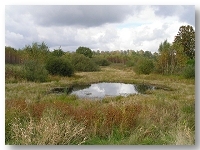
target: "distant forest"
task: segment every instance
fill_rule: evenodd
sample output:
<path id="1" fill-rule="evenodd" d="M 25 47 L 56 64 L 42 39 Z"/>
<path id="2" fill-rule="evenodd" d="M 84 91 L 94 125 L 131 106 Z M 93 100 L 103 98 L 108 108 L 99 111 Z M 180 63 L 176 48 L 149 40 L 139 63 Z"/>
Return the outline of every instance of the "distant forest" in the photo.
<path id="1" fill-rule="evenodd" d="M 78 47 L 74 52 L 64 52 L 61 47 L 52 51 L 50 51 L 48 46 L 43 42 L 41 43 L 33 42 L 32 45 L 27 45 L 23 48 L 18 50 L 14 48 L 9 46 L 5 46 L 5 64 L 14 64 L 23 65 L 30 64 L 30 60 L 31 61 L 38 65 L 43 66 L 51 74 L 57 74 L 65 76 L 69 76 L 73 74 L 74 71 L 98 71 L 100 68 L 100 66 L 105 66 L 109 65 L 113 63 L 120 63 L 133 68 L 136 73 L 143 74 L 157 73 L 162 74 L 166 74 L 185 75 L 186 78 L 195 78 L 195 32 L 192 26 L 188 25 L 186 26 L 181 26 L 177 34 L 174 39 L 173 43 L 170 43 L 166 40 L 158 44 L 158 52 L 152 53 L 150 51 L 138 50 L 140 51 L 130 50 L 101 51 L 92 51 L 90 48 L 82 46 Z M 60 67 L 59 64 L 63 66 L 64 63 L 64 68 L 71 68 L 71 73 L 59 73 L 59 70 L 53 71 Z"/>

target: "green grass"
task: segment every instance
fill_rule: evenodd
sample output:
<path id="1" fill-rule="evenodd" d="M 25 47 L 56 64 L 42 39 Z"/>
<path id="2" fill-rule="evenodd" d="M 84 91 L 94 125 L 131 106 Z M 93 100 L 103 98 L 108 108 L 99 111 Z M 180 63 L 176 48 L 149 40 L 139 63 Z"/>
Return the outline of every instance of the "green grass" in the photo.
<path id="1" fill-rule="evenodd" d="M 185 79 L 179 76 L 163 76 L 158 74 L 142 75 L 136 75 L 131 68 L 122 66 L 113 65 L 102 67 L 100 72 L 76 72 L 74 76 L 70 77 L 50 76 L 51 82 L 39 83 L 17 80 L 17 82 L 6 82 L 5 89 L 5 108 L 6 144 L 16 145 L 25 144 L 31 145 L 34 144 L 57 144 L 61 144 L 112 145 L 114 144 L 119 145 L 195 145 L 195 90 L 194 79 Z M 124 97 L 121 96 L 104 98 L 102 101 L 82 100 L 72 95 L 48 93 L 53 87 L 64 87 L 76 84 L 89 84 L 98 82 L 113 82 L 136 83 L 146 83 L 156 85 L 163 88 L 147 92 L 147 94 L 131 95 Z M 73 138 L 67 133 L 73 132 Z M 52 131 L 48 128 L 56 128 Z M 45 130 L 45 134 L 40 134 Z M 34 130 L 34 136 L 31 134 Z M 69 131 L 65 128 L 68 127 Z"/>

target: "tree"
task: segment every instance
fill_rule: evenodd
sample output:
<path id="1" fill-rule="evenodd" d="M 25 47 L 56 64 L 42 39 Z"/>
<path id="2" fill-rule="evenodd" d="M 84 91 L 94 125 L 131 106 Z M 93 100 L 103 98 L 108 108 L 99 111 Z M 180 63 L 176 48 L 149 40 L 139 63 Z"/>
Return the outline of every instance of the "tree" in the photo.
<path id="1" fill-rule="evenodd" d="M 159 46 L 158 52 L 161 53 L 165 51 L 169 51 L 168 50 L 170 47 L 170 43 L 166 40 L 162 43 L 161 41 L 161 44 Z"/>
<path id="2" fill-rule="evenodd" d="M 25 59 L 28 60 L 35 60 L 42 63 L 43 62 L 45 62 L 48 57 L 48 53 L 49 55 L 50 53 L 48 46 L 43 42 L 40 44 L 36 42 L 32 43 L 32 46 L 28 45 L 27 44 L 23 50 L 26 54 Z"/>
<path id="3" fill-rule="evenodd" d="M 153 58 L 153 56 L 151 52 L 149 51 L 145 51 L 143 55 L 144 57 L 149 58 Z"/>
<path id="4" fill-rule="evenodd" d="M 174 43 L 177 43 L 183 46 L 183 51 L 190 59 L 194 59 L 195 57 L 195 32 L 192 26 L 188 25 L 186 26 L 182 26 L 180 27 L 177 35 L 175 36 Z"/>
<path id="5" fill-rule="evenodd" d="M 22 59 L 20 55 L 17 50 L 9 46 L 5 46 L 5 63 L 16 64 L 22 63 L 21 62 L 22 60 L 20 59 Z"/>
<path id="6" fill-rule="evenodd" d="M 187 59 L 187 57 L 184 53 L 183 50 L 183 46 L 176 43 L 171 44 L 167 42 L 167 40 L 164 41 L 164 42 L 159 45 L 159 50 L 158 48 L 159 53 L 157 57 L 157 71 L 163 74 L 171 74 L 180 72 L 184 67 L 186 63 Z"/>
<path id="7" fill-rule="evenodd" d="M 87 57 L 91 58 L 93 54 L 91 49 L 87 47 L 79 47 L 76 51 L 76 53 L 82 54 L 86 56 Z"/>
<path id="8" fill-rule="evenodd" d="M 54 51 L 52 53 L 53 56 L 60 57 L 64 55 L 65 54 L 64 50 L 63 52 L 61 48 L 57 49 L 54 49 Z"/>
<path id="9" fill-rule="evenodd" d="M 163 74 L 171 74 L 175 71 L 175 67 L 176 63 L 175 64 L 176 58 L 176 52 L 173 48 L 171 44 L 166 40 L 164 42 L 159 45 L 159 50 L 158 48 L 159 54 L 157 58 L 157 71 L 162 73 Z"/>

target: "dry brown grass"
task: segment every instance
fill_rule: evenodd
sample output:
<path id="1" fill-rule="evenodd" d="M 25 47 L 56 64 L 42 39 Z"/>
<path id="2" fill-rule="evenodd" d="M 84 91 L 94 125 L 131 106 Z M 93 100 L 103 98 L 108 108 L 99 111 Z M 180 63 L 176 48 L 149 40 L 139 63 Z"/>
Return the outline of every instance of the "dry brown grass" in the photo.
<path id="1" fill-rule="evenodd" d="M 136 126 L 137 122 L 138 116 L 142 110 L 142 106 L 137 104 L 127 105 L 123 105 L 119 107 L 119 105 L 107 104 L 109 105 L 103 105 L 99 102 L 93 103 L 95 102 L 88 101 L 78 106 L 74 106 L 64 102 L 56 101 L 52 103 L 51 102 L 26 104 L 25 101 L 8 101 L 6 105 L 7 112 L 12 108 L 13 114 L 16 109 L 20 112 L 25 111 L 26 115 L 22 117 L 27 119 L 25 120 L 30 120 L 24 129 L 26 136 L 27 136 L 28 132 L 26 128 L 33 125 L 33 120 L 39 120 L 39 124 L 34 126 L 39 126 L 44 123 L 46 123 L 42 121 L 56 122 L 56 119 L 51 117 L 56 113 L 52 111 L 52 114 L 45 115 L 45 121 L 44 119 L 45 109 L 59 110 L 60 114 L 59 114 L 61 118 L 57 118 L 58 121 L 62 118 L 70 117 L 79 124 L 84 124 L 85 128 L 90 135 L 95 136 L 97 135 L 101 137 L 106 137 L 110 135 L 113 131 L 113 129 L 117 128 L 121 134 L 124 134 L 132 129 Z M 20 127 L 20 123 L 19 119 L 13 121 L 16 128 L 16 126 Z M 18 130 L 13 132 L 20 132 Z M 40 130 L 40 128 L 36 130 Z M 11 105 L 12 102 L 12 107 Z M 15 137 L 18 138 L 20 137 Z"/>
<path id="2" fill-rule="evenodd" d="M 183 126 L 179 126 L 175 129 L 177 129 L 174 133 L 176 134 L 173 136 L 177 137 L 175 139 L 175 145 L 194 145 L 195 142 L 194 131 L 193 131 L 186 125 L 181 125 Z"/>
<path id="3" fill-rule="evenodd" d="M 35 120 L 31 115 L 28 119 L 23 122 L 18 118 L 14 118 L 14 121 L 11 126 L 12 133 L 12 137 L 11 138 L 13 142 L 12 144 L 17 145 L 59 145 L 76 144 L 80 145 L 80 144 L 84 143 L 87 138 L 85 131 L 85 127 L 83 124 L 79 123 L 80 124 L 74 123 L 76 122 L 71 119 L 67 118 L 59 118 L 60 116 L 58 111 L 51 109 L 46 109 L 39 121 Z"/>

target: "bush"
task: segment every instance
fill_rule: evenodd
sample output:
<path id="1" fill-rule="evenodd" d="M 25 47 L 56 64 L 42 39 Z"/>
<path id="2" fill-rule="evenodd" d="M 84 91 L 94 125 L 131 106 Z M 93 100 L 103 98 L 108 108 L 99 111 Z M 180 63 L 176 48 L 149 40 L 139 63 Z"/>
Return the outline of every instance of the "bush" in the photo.
<path id="1" fill-rule="evenodd" d="M 30 61 L 26 61 L 24 65 L 24 76 L 28 81 L 32 81 L 43 82 L 47 81 L 48 77 L 48 72 L 45 68 L 45 66 L 41 64 L 37 61 L 33 60 L 28 60 Z"/>
<path id="2" fill-rule="evenodd" d="M 140 59 L 136 65 L 135 69 L 136 73 L 141 74 L 149 74 L 153 71 L 154 67 L 153 61 L 148 59 L 141 59 L 141 61 Z"/>
<path id="3" fill-rule="evenodd" d="M 189 60 L 188 60 L 184 69 L 183 70 L 183 76 L 187 79 L 191 78 L 195 78 L 195 59 L 191 59 Z"/>
<path id="4" fill-rule="evenodd" d="M 191 78 L 195 78 L 195 67 L 193 66 L 189 65 L 185 67 L 183 71 L 183 76 L 187 79 Z"/>
<path id="5" fill-rule="evenodd" d="M 195 59 L 191 59 L 187 61 L 187 65 L 195 66 Z"/>
<path id="6" fill-rule="evenodd" d="M 195 78 L 195 67 L 191 65 L 187 65 L 184 69 L 183 72 L 183 76 L 187 79 L 191 78 Z"/>
<path id="7" fill-rule="evenodd" d="M 95 57 L 91 59 L 98 65 L 101 66 L 109 66 L 110 64 L 110 63 L 107 59 L 99 57 Z"/>
<path id="8" fill-rule="evenodd" d="M 87 57 L 82 54 L 73 54 L 71 57 L 71 62 L 73 66 L 73 68 L 77 71 L 83 71 L 87 72 L 92 71 L 97 71 L 99 70 L 99 66 L 92 61 L 93 60 Z"/>
<path id="9" fill-rule="evenodd" d="M 57 57 L 53 57 L 49 59 L 46 64 L 46 68 L 49 72 L 50 74 L 55 75 L 68 76 L 72 76 L 74 72 L 74 71 L 71 64 L 65 59 Z"/>
<path id="10" fill-rule="evenodd" d="M 135 65 L 135 61 L 132 59 L 131 59 L 127 61 L 126 64 L 127 67 L 133 67 Z"/>
<path id="11" fill-rule="evenodd" d="M 5 64 L 5 78 L 6 82 L 13 82 L 15 83 L 19 81 L 23 80 L 24 76 L 23 78 L 23 66 L 21 65 Z"/>

